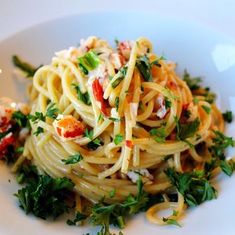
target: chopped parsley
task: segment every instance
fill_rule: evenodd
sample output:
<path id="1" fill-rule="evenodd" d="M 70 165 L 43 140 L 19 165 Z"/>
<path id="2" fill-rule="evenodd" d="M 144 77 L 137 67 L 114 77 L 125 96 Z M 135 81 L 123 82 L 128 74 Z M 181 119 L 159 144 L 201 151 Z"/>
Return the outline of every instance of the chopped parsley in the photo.
<path id="1" fill-rule="evenodd" d="M 20 127 L 29 127 L 28 116 L 29 115 L 25 115 L 20 111 L 15 111 L 12 115 L 12 120 L 14 120 L 19 126 Z"/>
<path id="2" fill-rule="evenodd" d="M 108 119 L 114 122 L 120 122 L 122 120 L 119 118 L 109 117 Z"/>
<path id="3" fill-rule="evenodd" d="M 51 103 L 48 107 L 46 112 L 46 116 L 52 119 L 56 119 L 56 118 L 58 115 L 59 109 L 57 108 L 55 103 Z"/>
<path id="4" fill-rule="evenodd" d="M 142 76 L 145 81 L 152 81 L 151 64 L 148 57 L 145 55 L 137 59 L 136 63 L 136 67 L 137 67 Z"/>
<path id="5" fill-rule="evenodd" d="M 176 126 L 177 134 L 177 139 L 180 140 L 186 140 L 186 139 L 195 135 L 199 127 L 200 123 L 199 119 L 197 117 L 194 121 L 190 122 L 184 124 L 180 123 L 177 117 L 175 117 Z"/>
<path id="6" fill-rule="evenodd" d="M 35 114 L 34 115 L 30 114 L 28 116 L 29 120 L 30 120 L 34 123 L 39 123 L 37 122 L 41 121 L 45 122 L 46 118 L 43 114 L 44 113 L 39 112 L 35 112 Z M 43 128 L 39 126 L 38 126 L 35 132 L 32 133 L 37 136 L 44 132 Z"/>
<path id="7" fill-rule="evenodd" d="M 165 172 L 167 176 L 171 182 L 184 197 L 186 203 L 190 206 L 196 206 L 208 200 L 211 200 L 217 197 L 217 194 L 215 189 L 206 178 L 205 174 L 194 172 L 189 172 L 181 173 L 177 172 L 172 168 L 168 168 Z"/>
<path id="8" fill-rule="evenodd" d="M 114 197 L 116 193 L 116 189 L 114 188 L 113 190 L 109 192 L 109 197 L 112 198 Z"/>
<path id="9" fill-rule="evenodd" d="M 234 170 L 235 170 L 235 162 L 231 160 L 230 161 L 222 160 L 220 162 L 220 167 L 223 172 L 227 175 L 230 176 L 232 175 Z"/>
<path id="10" fill-rule="evenodd" d="M 99 138 L 97 138 L 91 141 L 87 144 L 88 149 L 95 150 L 100 146 L 104 144 L 103 143 L 101 139 Z"/>
<path id="11" fill-rule="evenodd" d="M 166 109 L 171 108 L 172 104 L 170 100 L 167 98 L 165 98 L 165 107 Z"/>
<path id="12" fill-rule="evenodd" d="M 77 211 L 74 219 L 72 220 L 68 219 L 67 222 L 68 225 L 77 225 L 77 223 L 78 223 L 86 219 L 87 219 L 88 216 L 87 215 L 80 213 L 82 212 Z"/>
<path id="13" fill-rule="evenodd" d="M 25 161 L 20 167 L 17 172 L 17 176 L 16 179 L 19 184 L 34 182 L 36 179 L 37 181 L 39 176 L 38 173 L 36 166 L 28 164 Z"/>
<path id="14" fill-rule="evenodd" d="M 143 184 L 140 178 L 137 182 L 137 184 L 138 192 L 136 196 L 131 195 L 131 194 L 127 197 L 125 201 L 121 203 L 116 203 L 109 205 L 101 201 L 93 206 L 92 209 L 90 218 L 90 222 L 94 225 L 100 225 L 101 229 L 99 234 L 110 234 L 109 225 L 112 224 L 119 227 L 119 228 L 123 228 L 125 225 L 125 217 L 136 214 L 138 212 L 146 209 L 146 206 L 149 199 L 148 200 L 148 195 L 143 189 Z"/>
<path id="15" fill-rule="evenodd" d="M 112 88 L 116 88 L 125 77 L 127 72 L 127 66 L 123 66 L 125 67 L 122 67 L 119 71 L 117 76 L 114 81 L 113 80 L 111 84 Z"/>
<path id="16" fill-rule="evenodd" d="M 15 150 L 15 153 L 22 154 L 24 150 L 24 147 L 23 146 L 19 146 L 21 147 L 17 147 Z"/>
<path id="17" fill-rule="evenodd" d="M 96 121 L 101 122 L 99 121 L 103 120 L 103 116 L 101 112 L 98 117 L 98 120 Z"/>
<path id="18" fill-rule="evenodd" d="M 207 87 L 203 88 L 200 84 L 202 81 L 203 80 L 199 77 L 191 77 L 189 73 L 185 70 L 184 72 L 183 79 L 186 83 L 188 87 L 189 87 L 193 94 L 197 94 L 197 89 L 198 91 L 201 87 L 202 89 L 202 90 L 199 95 L 204 96 L 205 101 L 206 101 L 211 104 L 212 103 L 213 103 L 216 97 L 215 93 L 210 92 L 210 89 Z"/>
<path id="19" fill-rule="evenodd" d="M 114 41 L 116 45 L 117 48 L 119 44 L 119 41 L 116 37 L 114 40 Z"/>
<path id="20" fill-rule="evenodd" d="M 34 123 L 39 123 L 37 122 L 41 121 L 45 122 L 47 116 L 48 117 L 54 119 L 57 117 L 59 110 L 59 109 L 54 106 L 56 105 L 55 103 L 51 103 L 48 107 L 46 111 L 46 113 L 44 116 L 42 112 L 35 112 L 35 114 L 34 115 L 30 114 L 28 115 L 28 119 L 32 121 Z M 45 131 L 44 130 L 42 127 L 37 127 L 36 131 L 33 134 L 37 136 Z"/>
<path id="21" fill-rule="evenodd" d="M 81 92 L 79 84 L 72 84 L 76 91 L 78 96 L 78 100 L 82 101 L 83 103 L 87 105 L 91 105 L 91 102 L 90 97 L 88 92 L 83 93 Z"/>
<path id="22" fill-rule="evenodd" d="M 160 67 L 161 67 L 161 63 L 160 65 L 159 61 L 164 59 L 165 58 L 161 56 L 160 58 L 152 62 L 150 62 L 149 58 L 145 55 L 140 57 L 139 57 L 136 62 L 136 66 L 138 69 L 142 76 L 145 81 L 152 81 L 152 73 L 151 69 L 153 65 Z"/>
<path id="23" fill-rule="evenodd" d="M 36 136 L 37 136 L 41 134 L 42 133 L 44 133 L 44 129 L 41 127 L 37 127 L 36 131 L 32 133 Z"/>
<path id="24" fill-rule="evenodd" d="M 174 225 L 180 227 L 182 226 L 174 219 L 166 218 L 163 217 L 163 222 L 164 222 L 169 225 Z"/>
<path id="25" fill-rule="evenodd" d="M 200 77 L 191 77 L 189 73 L 188 74 L 187 70 L 185 70 L 183 76 L 183 80 L 185 81 L 187 85 L 190 89 L 191 90 L 195 90 L 200 88 L 200 84 L 202 80 Z"/>
<path id="26" fill-rule="evenodd" d="M 119 105 L 119 97 L 116 97 L 115 100 L 115 107 L 116 111 L 118 111 Z"/>
<path id="27" fill-rule="evenodd" d="M 210 114 L 211 112 L 211 108 L 209 106 L 203 105 L 202 106 L 202 107 L 207 114 Z"/>
<path id="28" fill-rule="evenodd" d="M 21 60 L 17 55 L 13 55 L 12 57 L 12 61 L 15 66 L 25 73 L 26 77 L 33 77 L 36 72 L 42 65 L 38 67 L 37 68 L 33 66 L 28 63 Z"/>
<path id="29" fill-rule="evenodd" d="M 212 92 L 207 91 L 204 95 L 205 99 L 205 101 L 206 101 L 211 104 L 214 103 L 216 96 L 216 94 Z"/>
<path id="30" fill-rule="evenodd" d="M 114 137 L 114 141 L 115 145 L 117 145 L 122 142 L 124 138 L 123 135 L 119 134 L 118 134 Z"/>
<path id="31" fill-rule="evenodd" d="M 83 160 L 83 156 L 79 153 L 72 155 L 67 158 L 69 159 L 63 159 L 60 161 L 64 162 L 65 165 L 78 163 L 79 162 L 82 160 Z"/>
<path id="32" fill-rule="evenodd" d="M 161 128 L 154 128 L 150 130 L 150 135 L 153 136 L 154 136 L 154 140 L 159 143 L 164 143 L 165 141 L 166 135 L 166 131 L 164 127 L 159 127 Z"/>
<path id="33" fill-rule="evenodd" d="M 18 198 L 20 206 L 26 213 L 26 214 L 31 213 L 40 218 L 45 219 L 49 217 L 55 218 L 64 213 L 64 212 L 68 212 L 69 206 L 66 201 L 66 195 L 73 189 L 74 185 L 72 181 L 66 178 L 56 178 L 54 179 L 47 175 L 40 175 L 33 177 L 30 181 L 26 181 L 26 186 L 19 190 L 15 195 Z"/>
<path id="34" fill-rule="evenodd" d="M 232 111 L 227 111 L 221 115 L 223 115 L 224 122 L 225 121 L 229 123 L 231 123 L 233 119 L 233 116 Z"/>
<path id="35" fill-rule="evenodd" d="M 29 118 L 33 123 L 37 123 L 39 121 L 45 121 L 45 117 L 42 112 L 35 112 L 35 114 L 34 115 L 30 114 L 29 113 Z"/>
<path id="36" fill-rule="evenodd" d="M 194 104 L 198 104 L 199 103 L 199 99 L 197 97 L 193 97 L 193 102 Z"/>
<path id="37" fill-rule="evenodd" d="M 94 133 L 93 129 L 90 130 L 86 128 L 85 131 L 85 137 L 89 138 L 91 141 L 93 139 L 93 135 Z"/>
<path id="38" fill-rule="evenodd" d="M 222 160 L 226 159 L 225 158 L 224 152 L 227 147 L 232 146 L 232 147 L 234 146 L 234 142 L 232 138 L 233 137 L 228 137 L 224 135 L 224 134 L 219 131 L 214 131 L 215 137 L 211 140 L 213 141 L 213 145 L 209 149 L 212 154 L 213 157 L 218 158 Z"/>

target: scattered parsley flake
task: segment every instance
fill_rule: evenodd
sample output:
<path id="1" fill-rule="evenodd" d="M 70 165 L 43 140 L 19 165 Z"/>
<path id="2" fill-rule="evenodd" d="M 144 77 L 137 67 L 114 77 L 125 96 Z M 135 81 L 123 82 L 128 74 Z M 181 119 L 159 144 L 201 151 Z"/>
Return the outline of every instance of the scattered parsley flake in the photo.
<path id="1" fill-rule="evenodd" d="M 154 128 L 150 130 L 150 135 L 153 136 L 154 136 L 154 140 L 159 143 L 164 143 L 165 141 L 166 135 L 166 131 L 164 127 L 159 127 L 161 128 Z"/>
<path id="2" fill-rule="evenodd" d="M 115 105 L 116 111 L 118 111 L 119 105 L 119 97 L 116 97 L 115 100 Z"/>
<path id="3" fill-rule="evenodd" d="M 14 113 L 13 111 L 12 117 L 11 119 L 15 121 L 20 127 L 29 127 L 28 117 L 29 116 L 24 114 L 20 111 L 15 111 Z"/>
<path id="4" fill-rule="evenodd" d="M 91 103 L 90 96 L 88 92 L 82 93 L 80 88 L 79 84 L 75 84 L 73 83 L 72 85 L 75 89 L 77 93 L 78 97 L 78 100 L 82 101 L 83 103 L 87 105 L 91 105 Z"/>
<path id="5" fill-rule="evenodd" d="M 220 167 L 225 174 L 229 176 L 230 176 L 232 175 L 234 170 L 235 170 L 235 164 L 233 160 L 230 161 L 222 160 L 220 162 Z"/>
<path id="6" fill-rule="evenodd" d="M 202 107 L 207 114 L 210 114 L 211 112 L 211 108 L 209 106 L 203 105 L 202 106 Z"/>
<path id="7" fill-rule="evenodd" d="M 112 198 L 114 197 L 116 193 L 116 189 L 114 188 L 113 190 L 109 192 L 109 197 Z"/>
<path id="8" fill-rule="evenodd" d="M 123 135 L 119 134 L 117 134 L 114 139 L 114 143 L 117 145 L 122 142 L 124 138 Z"/>
<path id="9" fill-rule="evenodd" d="M 80 213 L 82 212 L 77 211 L 74 219 L 72 220 L 68 219 L 67 222 L 68 225 L 72 226 L 73 225 L 77 225 L 77 223 L 78 223 L 85 220 L 85 218 L 86 220 L 88 216 L 87 215 Z"/>
<path id="10" fill-rule="evenodd" d="M 191 137 L 196 134 L 197 131 L 200 125 L 200 122 L 198 118 L 197 117 L 194 121 L 183 124 L 180 123 L 178 117 L 176 117 L 174 118 L 176 123 L 177 137 L 178 140 L 185 140 L 190 137 Z"/>
<path id="11" fill-rule="evenodd" d="M 188 74 L 187 70 L 184 71 L 183 79 L 186 83 L 187 85 L 190 89 L 191 90 L 195 90 L 200 88 L 200 84 L 202 80 L 200 77 L 191 77 L 189 73 Z"/>
<path id="12" fill-rule="evenodd" d="M 232 111 L 227 111 L 221 115 L 223 115 L 224 122 L 225 121 L 229 123 L 231 123 L 233 119 L 233 116 Z"/>
<path id="13" fill-rule="evenodd" d="M 184 197 L 186 203 L 190 206 L 196 206 L 208 200 L 211 200 L 217 197 L 217 194 L 215 189 L 206 178 L 205 174 L 198 174 L 194 172 L 189 172 L 181 173 L 177 172 L 172 168 L 168 168 L 165 172 L 171 182 L 178 190 Z"/>
<path id="14" fill-rule="evenodd" d="M 36 136 L 37 136 L 41 134 L 42 133 L 44 133 L 44 129 L 41 127 L 37 127 L 36 131 L 32 133 Z"/>
<path id="15" fill-rule="evenodd" d="M 118 74 L 118 76 L 114 79 L 116 80 L 112 81 L 111 85 L 113 89 L 117 87 L 125 77 L 127 72 L 127 66 L 122 67 L 119 71 Z"/>
<path id="16" fill-rule="evenodd" d="M 56 118 L 58 115 L 59 110 L 56 106 L 55 108 L 56 104 L 55 103 L 51 103 L 48 107 L 46 112 L 46 116 L 53 119 L 57 119 Z"/>
<path id="17" fill-rule="evenodd" d="M 79 153 L 72 155 L 67 158 L 69 159 L 63 159 L 60 161 L 64 162 L 65 165 L 78 163 L 79 162 L 82 160 L 83 160 L 83 156 Z"/>
<path id="18" fill-rule="evenodd" d="M 89 138 L 91 141 L 93 139 L 93 135 L 94 133 L 93 129 L 90 130 L 86 128 L 85 131 L 85 137 Z"/>
<path id="19" fill-rule="evenodd" d="M 169 225 L 174 225 L 180 227 L 182 226 L 174 219 L 166 218 L 163 217 L 163 222 L 164 222 Z"/>

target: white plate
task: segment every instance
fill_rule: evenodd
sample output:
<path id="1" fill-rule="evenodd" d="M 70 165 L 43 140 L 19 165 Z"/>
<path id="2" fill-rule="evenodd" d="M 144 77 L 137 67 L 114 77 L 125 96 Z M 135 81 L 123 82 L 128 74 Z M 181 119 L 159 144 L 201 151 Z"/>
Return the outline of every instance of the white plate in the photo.
<path id="1" fill-rule="evenodd" d="M 95 35 L 107 39 L 114 45 L 114 38 L 123 39 L 135 39 L 141 36 L 148 37 L 154 44 L 155 51 L 159 54 L 163 54 L 167 59 L 178 62 L 178 70 L 181 74 L 185 68 L 193 75 L 203 75 L 205 85 L 209 86 L 218 93 L 218 103 L 222 110 L 232 109 L 235 114 L 235 42 L 225 36 L 196 24 L 182 21 L 176 19 L 162 18 L 153 13 L 126 12 L 126 13 L 113 12 L 109 13 L 94 13 L 72 16 L 48 22 L 23 31 L 0 43 L 0 68 L 4 71 L 0 75 L 0 96 L 8 96 L 17 100 L 24 100 L 24 82 L 16 81 L 12 74 L 11 55 L 17 54 L 33 64 L 49 63 L 54 52 L 78 44 L 80 38 L 85 38 L 90 35 Z M 235 207 L 234 199 L 235 195 L 235 178 L 220 177 L 218 188 L 219 195 L 218 199 L 206 203 L 194 209 L 189 210 L 182 222 L 183 227 L 166 226 L 162 227 L 148 223 L 142 213 L 129 221 L 124 231 L 124 235 L 153 235 L 157 234 L 170 235 L 204 235 L 208 234 L 219 235 L 230 235 L 235 234 L 233 222 Z M 13 193 L 17 191 L 17 187 L 12 176 L 4 166 L 0 164 L 1 175 L 0 180 L 0 234 L 9 235 L 17 234 L 22 235 L 32 234 L 37 235 L 82 234 L 88 232 L 95 234 L 95 228 L 80 228 L 67 226 L 63 220 L 55 222 L 49 222 L 30 216 L 26 216 L 23 211 L 19 209 Z M 235 132 L 232 124 L 227 132 L 231 135 Z"/>

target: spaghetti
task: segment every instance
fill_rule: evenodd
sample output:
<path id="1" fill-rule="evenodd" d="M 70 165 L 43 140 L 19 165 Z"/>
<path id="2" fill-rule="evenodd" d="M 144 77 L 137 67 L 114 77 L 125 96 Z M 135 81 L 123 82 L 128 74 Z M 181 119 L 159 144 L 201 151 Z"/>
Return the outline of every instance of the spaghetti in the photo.
<path id="1" fill-rule="evenodd" d="M 83 208 L 81 197 L 96 204 L 101 198 L 108 204 L 122 202 L 129 194 L 136 195 L 137 191 L 136 183 L 139 176 L 142 181 L 146 192 L 151 195 L 162 194 L 165 200 L 149 208 L 146 215 L 149 221 L 158 224 L 165 224 L 164 220 L 155 213 L 168 208 L 178 212 L 167 218 L 168 221 L 180 218 L 185 208 L 185 201 L 182 192 L 176 187 L 172 187 L 172 183 L 166 173 L 166 169 L 170 167 L 180 174 L 187 172 L 205 170 L 205 164 L 213 157 L 209 150 L 213 143 L 215 131 L 224 132 L 224 121 L 222 115 L 214 103 L 209 100 L 203 88 L 190 89 L 189 84 L 182 80 L 175 72 L 175 63 L 169 62 L 153 53 L 151 41 L 141 37 L 135 41 L 127 41 L 119 43 L 117 51 L 110 47 L 107 42 L 95 37 L 89 37 L 86 41 L 82 41 L 80 47 L 58 52 L 52 60 L 51 64 L 43 66 L 37 70 L 33 78 L 33 83 L 28 90 L 32 116 L 41 112 L 44 118 L 36 121 L 31 119 L 32 131 L 26 140 L 23 154 L 15 164 L 14 170 L 26 159 L 30 160 L 40 171 L 45 172 L 52 177 L 66 177 L 72 180 L 75 185 L 74 189 L 78 198 L 76 207 L 82 212 Z M 71 158 L 79 153 L 80 159 L 72 164 L 64 164 Z M 177 193 L 177 200 L 173 202 L 169 199 L 168 194 Z M 55 116 L 47 115 L 48 109 L 53 107 L 56 112 Z M 115 195 L 109 196 L 114 189 Z M 203 144 L 203 151 L 198 148 Z"/>

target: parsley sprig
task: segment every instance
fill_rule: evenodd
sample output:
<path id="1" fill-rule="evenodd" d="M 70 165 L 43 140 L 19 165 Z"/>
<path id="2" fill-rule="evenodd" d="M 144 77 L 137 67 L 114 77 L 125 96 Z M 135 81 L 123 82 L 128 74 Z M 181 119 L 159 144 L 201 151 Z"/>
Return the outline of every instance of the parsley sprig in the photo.
<path id="1" fill-rule="evenodd" d="M 191 137 L 195 135 L 199 127 L 200 123 L 199 119 L 197 117 L 194 121 L 186 123 L 180 123 L 179 119 L 176 116 L 175 118 L 176 127 L 177 135 L 177 139 L 180 140 L 186 140 L 186 139 Z"/>
<path id="2" fill-rule="evenodd" d="M 158 128 L 154 128 L 150 130 L 150 135 L 153 136 L 155 141 L 159 143 L 164 143 L 166 138 L 166 131 L 164 127 L 160 127 Z"/>
<path id="3" fill-rule="evenodd" d="M 210 183 L 203 172 L 197 173 L 199 172 L 189 172 L 181 173 L 177 172 L 172 168 L 168 168 L 165 172 L 171 182 L 184 197 L 186 203 L 190 206 L 196 206 L 208 200 L 211 200 L 217 197 L 217 193 L 215 189 Z"/>
<path id="4" fill-rule="evenodd" d="M 227 111 L 222 114 L 224 119 L 224 121 L 229 122 L 227 123 L 231 123 L 233 119 L 233 116 L 232 111 Z"/>
<path id="5" fill-rule="evenodd" d="M 91 103 L 90 96 L 88 92 L 82 93 L 80 88 L 79 84 L 75 84 L 73 83 L 72 85 L 76 91 L 77 93 L 78 100 L 82 101 L 83 103 L 87 105 L 91 105 Z"/>
<path id="6" fill-rule="evenodd" d="M 151 69 L 153 65 L 160 67 L 161 67 L 160 61 L 165 59 L 162 56 L 156 60 L 152 62 L 151 63 L 149 59 L 146 55 L 139 57 L 136 62 L 136 66 L 143 77 L 144 80 L 147 81 L 152 81 L 152 73 Z"/>
<path id="7" fill-rule="evenodd" d="M 60 161 L 64 162 L 65 165 L 78 163 L 79 162 L 82 160 L 83 160 L 83 156 L 79 153 L 75 153 L 77 154 L 71 155 L 66 159 L 63 159 Z"/>
<path id="8" fill-rule="evenodd" d="M 24 182 L 26 183 L 26 186 L 18 190 L 18 192 L 14 195 L 18 198 L 20 206 L 26 213 L 26 214 L 31 213 L 38 217 L 45 219 L 50 217 L 55 218 L 64 213 L 68 211 L 69 207 L 67 203 L 66 196 L 73 189 L 74 185 L 72 181 L 66 178 L 52 178 L 47 175 L 38 175 L 36 168 L 28 168 L 24 171 L 26 175 L 23 182 L 21 177 L 21 183 Z M 21 171 L 21 176 L 23 173 Z"/>
<path id="9" fill-rule="evenodd" d="M 54 103 L 50 103 L 46 111 L 46 112 L 45 116 L 42 112 L 35 112 L 34 114 L 30 114 L 28 115 L 28 119 L 32 121 L 34 124 L 39 122 L 40 121 L 46 122 L 45 121 L 47 116 L 48 117 L 52 119 L 56 119 L 57 115 L 58 117 L 59 110 L 56 106 L 56 104 Z M 35 130 L 34 135 L 38 136 L 40 134 L 44 132 L 44 129 L 41 127 L 37 127 L 36 132 Z"/>
<path id="10" fill-rule="evenodd" d="M 122 229 L 125 225 L 125 217 L 133 215 L 140 211 L 145 210 L 148 200 L 149 200 L 148 195 L 145 191 L 144 191 L 142 182 L 140 178 L 137 182 L 137 184 L 138 192 L 136 196 L 130 195 L 129 195 L 123 203 L 116 203 L 109 205 L 101 201 L 93 206 L 92 209 L 90 217 L 90 222 L 94 225 L 100 225 L 101 227 L 101 234 L 110 234 L 109 226 L 112 224 Z"/>

